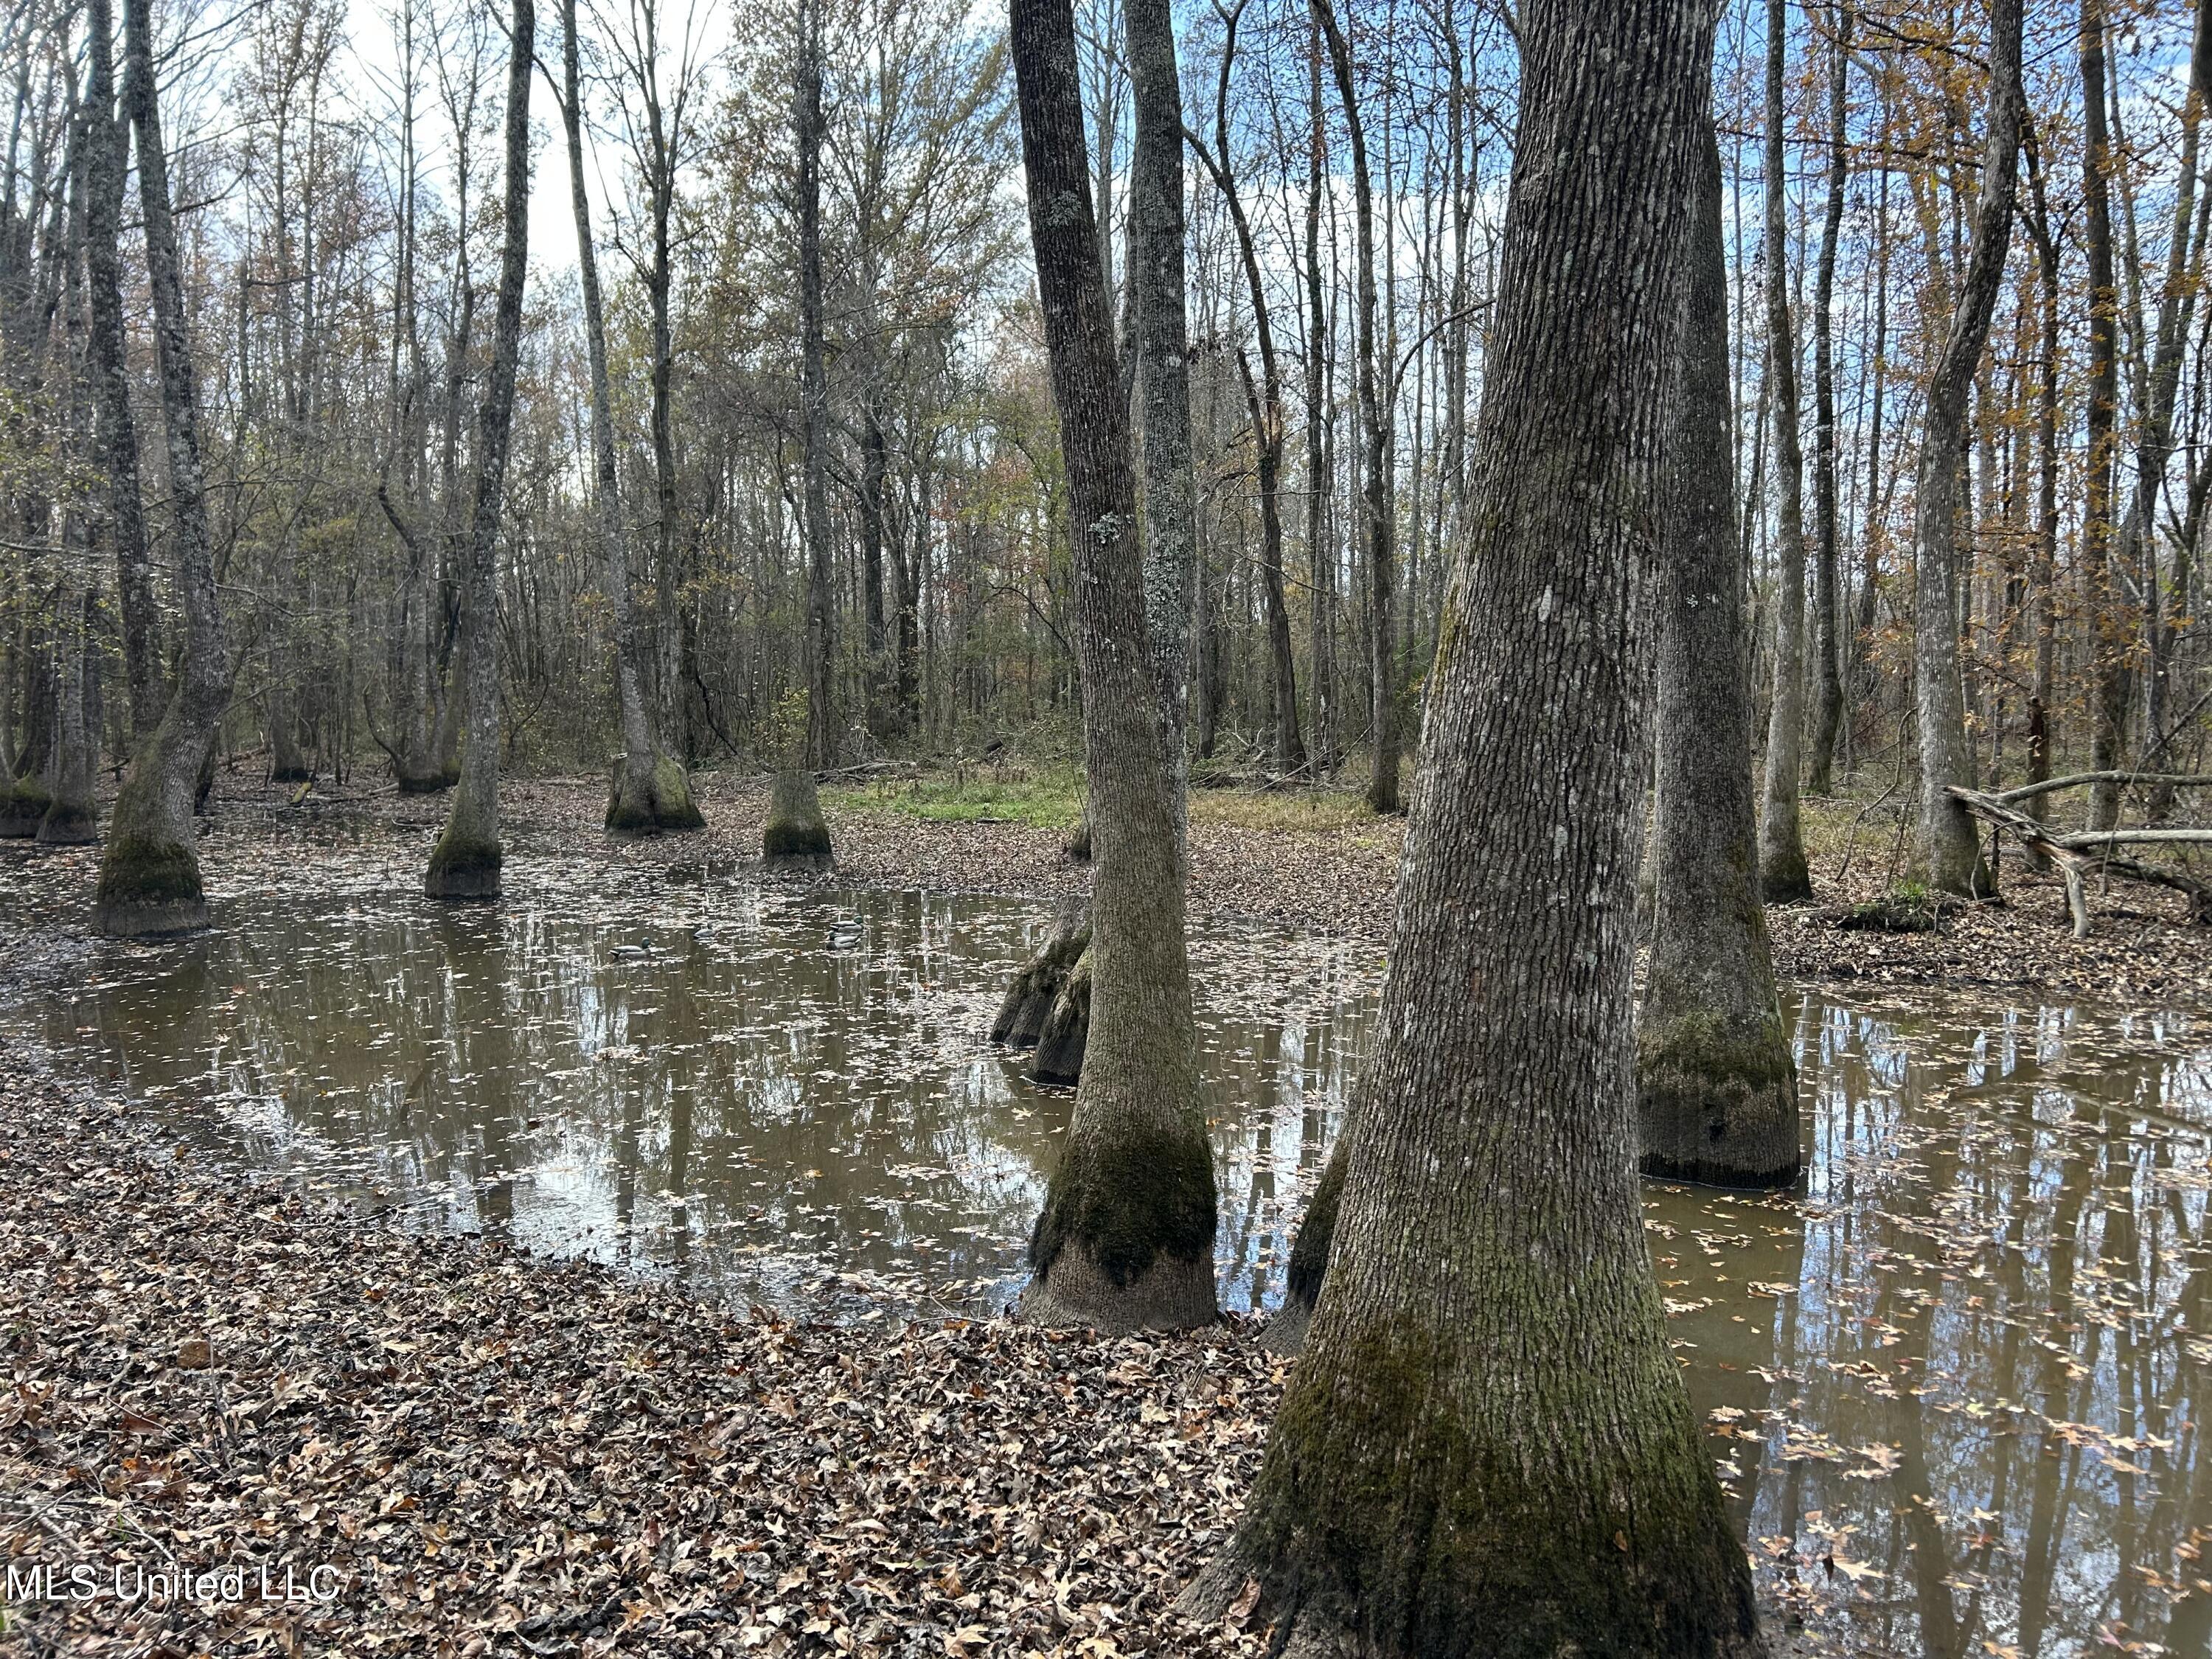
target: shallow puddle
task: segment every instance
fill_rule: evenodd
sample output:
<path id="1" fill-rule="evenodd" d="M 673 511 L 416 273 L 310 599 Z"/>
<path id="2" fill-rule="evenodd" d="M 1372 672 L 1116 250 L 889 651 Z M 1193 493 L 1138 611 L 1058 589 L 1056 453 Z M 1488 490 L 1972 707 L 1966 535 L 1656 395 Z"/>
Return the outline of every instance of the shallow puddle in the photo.
<path id="1" fill-rule="evenodd" d="M 222 908 L 216 933 L 170 946 L 106 949 L 76 994 L 5 1013 L 64 1056 L 170 1105 L 181 1138 L 211 1136 L 356 1204 L 680 1279 L 704 1294 L 845 1319 L 994 1310 L 1010 1296 L 1070 1103 L 981 1041 L 1006 975 L 1050 924 L 1041 907 L 1006 900 L 854 891 L 805 894 L 706 879 L 639 896 L 455 910 L 376 897 Z M 1648 1188 L 1646 1218 L 1679 1351 L 1718 1468 L 1756 1559 L 1816 1620 L 1866 1652 L 2021 1656 L 2127 1650 L 2203 1655 L 2212 1644 L 2212 1462 L 2198 1448 L 2212 1346 L 2207 1152 L 2212 1142 L 2212 1020 L 2185 1014 L 1818 993 L 1792 1000 L 1804 1081 L 1809 1175 L 1798 1194 L 1765 1199 Z M 1279 1300 L 1290 1237 L 1368 1038 L 1380 960 L 1370 948 L 1279 933 L 1208 928 L 1193 940 L 1220 1164 L 1224 1301 L 1243 1310 Z"/>

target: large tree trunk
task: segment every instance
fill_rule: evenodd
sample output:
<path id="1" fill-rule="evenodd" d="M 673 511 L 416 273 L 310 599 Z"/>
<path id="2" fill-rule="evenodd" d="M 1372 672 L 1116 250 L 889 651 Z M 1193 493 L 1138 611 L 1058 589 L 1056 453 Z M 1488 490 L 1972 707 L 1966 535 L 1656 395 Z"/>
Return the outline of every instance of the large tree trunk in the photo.
<path id="1" fill-rule="evenodd" d="M 1920 741 L 1919 854 L 1930 890 L 1948 895 L 1984 896 L 1993 890 L 1973 820 L 1948 793 L 1948 786 L 1972 784 L 1972 756 L 1966 737 L 1956 616 L 1959 465 L 1974 372 L 1985 345 L 2006 260 L 2015 198 L 2015 167 L 2024 112 L 2021 88 L 2021 0 L 1995 0 L 1992 10 L 1991 81 L 1981 192 L 1966 270 L 1942 354 L 1930 379 L 1916 484 L 1915 690 Z"/>
<path id="2" fill-rule="evenodd" d="M 1827 193 L 1818 261 L 1814 301 L 1814 573 L 1811 734 L 1805 787 L 1817 796 L 1832 793 L 1833 763 L 1843 714 L 1839 575 L 1841 555 L 1838 501 L 1838 452 L 1834 377 L 1832 301 L 1848 178 L 1848 66 L 1854 12 L 1846 0 L 1832 9 L 1834 36 L 1830 44 Z"/>
<path id="3" fill-rule="evenodd" d="M 621 503 L 608 363 L 604 303 L 595 253 L 581 144 L 580 71 L 575 0 L 562 0 L 563 50 L 562 112 L 565 131 L 592 396 L 591 437 L 604 587 L 615 642 L 617 703 L 623 752 L 611 781 L 605 825 L 617 832 L 641 833 L 704 827 L 681 766 L 660 749 L 654 730 L 653 711 L 647 695 L 646 641 L 634 602 L 626 529 Z"/>
<path id="4" fill-rule="evenodd" d="M 819 771 L 835 764 L 836 744 L 827 486 L 828 398 L 826 380 L 820 216 L 823 113 L 820 0 L 801 0 L 799 22 L 800 35 L 794 118 L 797 147 L 804 513 L 807 568 L 805 655 L 809 695 L 805 747 L 806 765 Z"/>
<path id="5" fill-rule="evenodd" d="M 1651 949 L 1637 1036 L 1637 1078 L 1645 1174 L 1729 1186 L 1775 1188 L 1794 1182 L 1800 1164 L 1796 1085 L 1790 1035 L 1781 1018 L 1755 864 L 1756 823 L 1751 784 L 1753 706 L 1746 641 L 1742 544 L 1735 525 L 1725 268 L 1718 149 L 1708 120 L 1693 204 L 1679 378 L 1674 392 L 1664 507 L 1656 736 L 1656 891 Z"/>
<path id="6" fill-rule="evenodd" d="M 434 898 L 487 898 L 499 895 L 502 856 L 499 838 L 498 764 L 501 747 L 497 556 L 507 463 L 510 447 L 527 259 L 527 220 L 531 167 L 528 106 L 535 36 L 534 0 L 514 0 L 504 139 L 503 240 L 491 359 L 479 411 L 476 476 L 465 580 L 462 645 L 467 733 L 459 779 L 443 831 L 432 853 L 425 878 L 425 893 Z"/>
<path id="7" fill-rule="evenodd" d="M 89 0 L 88 29 L 89 123 L 86 153 L 85 258 L 90 326 L 89 351 L 95 402 L 97 457 L 105 481 L 118 573 L 118 593 L 130 730 L 134 741 L 143 741 L 158 724 L 166 695 L 158 647 L 158 614 L 147 546 L 121 296 L 118 220 L 125 181 L 127 118 L 118 120 L 112 60 L 112 16 L 109 0 Z"/>
<path id="8" fill-rule="evenodd" d="M 1396 697 L 1393 609 L 1395 529 L 1392 498 L 1392 419 L 1389 388 L 1395 366 L 1380 360 L 1384 349 L 1377 324 L 1376 246 L 1373 192 L 1351 52 L 1329 0 L 1310 0 L 1310 12 L 1324 34 L 1346 124 L 1352 164 L 1357 249 L 1357 392 L 1364 442 L 1362 483 L 1367 550 L 1372 769 L 1366 794 L 1369 806 L 1378 814 L 1399 811 L 1400 739 Z"/>
<path id="9" fill-rule="evenodd" d="M 1660 456 L 1694 137 L 1707 95 L 1713 9 L 1701 0 L 1627 0 L 1601 8 L 1534 0 L 1521 8 L 1522 112 L 1465 528 L 1445 602 L 1373 1063 L 1362 1085 L 1333 1260 L 1231 1561 L 1187 1598 L 1194 1613 L 1248 1570 L 1297 1655 L 1749 1655 L 1759 1650 L 1749 1574 L 1672 1356 L 1641 1221 L 1632 1072 L 1634 890 L 1649 730 Z"/>
<path id="10" fill-rule="evenodd" d="M 1200 1090 L 1174 812 L 1173 769 L 1162 749 L 1158 683 L 1149 633 L 1129 436 L 1089 184 L 1073 18 L 1068 0 L 1013 0 L 1011 33 L 1040 298 L 1072 507 L 1087 779 L 1094 847 L 1092 990 L 1088 1052 L 1064 1149 L 1030 1245 L 1034 1280 L 1024 1300 L 1026 1316 L 1114 1330 L 1205 1324 L 1217 1316 L 1212 1263 L 1217 1196 Z"/>
<path id="11" fill-rule="evenodd" d="M 114 808 L 94 901 L 94 927 L 105 934 L 125 936 L 173 932 L 204 926 L 208 918 L 196 849 L 193 810 L 198 782 L 228 698 L 230 674 L 227 632 L 216 583 L 199 436 L 199 399 L 190 343 L 156 86 L 148 0 L 125 0 L 126 98 L 137 139 L 142 210 L 168 458 L 177 587 L 185 627 L 185 655 L 177 686 L 151 736 L 140 744 Z"/>
<path id="12" fill-rule="evenodd" d="M 1788 41 L 1786 0 L 1768 0 L 1768 53 L 1765 79 L 1765 299 L 1774 459 L 1772 480 L 1776 501 L 1777 594 L 1773 665 L 1759 844 L 1759 868 L 1762 896 L 1768 902 L 1808 900 L 1812 892 L 1800 823 L 1801 769 L 1805 702 L 1805 546 L 1802 517 L 1802 460 L 1798 424 L 1797 356 L 1790 304 L 1784 89 Z"/>

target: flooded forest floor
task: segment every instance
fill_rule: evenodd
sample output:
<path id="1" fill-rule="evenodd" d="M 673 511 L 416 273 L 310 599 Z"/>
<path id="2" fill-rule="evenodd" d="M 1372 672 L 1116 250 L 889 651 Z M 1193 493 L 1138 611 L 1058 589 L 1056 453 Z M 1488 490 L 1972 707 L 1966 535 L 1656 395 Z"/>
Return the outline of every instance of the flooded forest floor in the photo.
<path id="1" fill-rule="evenodd" d="M 1180 1625 L 1168 1606 L 1233 1528 L 1287 1370 L 1257 1346 L 1249 1319 L 1177 1340 L 1090 1340 L 989 1319 L 896 1317 L 842 1326 L 709 1303 L 601 1266 L 533 1255 L 507 1239 L 422 1230 L 231 1160 L 118 1092 L 58 1073 L 28 1045 L 0 1038 L 0 1331 L 14 1387 L 0 1405 L 0 1546 L 11 1559 L 155 1571 L 222 1565 L 245 1572 L 242 1596 L 70 1599 L 8 1607 L 0 1649 L 35 1654 L 397 1653 L 448 1656 L 729 1653 L 994 1656 L 1263 1653 L 1266 1630 Z M 1890 890 L 1886 837 L 1830 834 L 1814 812 L 1817 905 L 1769 913 L 1784 978 L 1898 987 L 1994 987 L 2187 1004 L 2212 1000 L 2212 945 L 2171 895 L 2121 889 L 2094 899 L 2095 935 L 2073 940 L 2058 887 L 2006 863 L 2009 902 L 1947 915 L 1935 933 L 1844 930 L 1838 919 Z M 1194 914 L 1385 941 L 1402 826 L 1299 801 L 1247 812 L 1201 800 L 1194 809 Z M 374 793 L 348 799 L 235 788 L 228 778 L 204 852 L 212 896 L 414 893 L 444 803 Z M 515 781 L 504 788 L 509 894 L 575 906 L 750 862 L 767 805 L 764 783 L 704 778 L 706 834 L 626 844 L 603 836 L 596 781 Z M 919 817 L 877 796 L 864 808 L 830 797 L 840 882 L 878 888 L 1071 896 L 1089 879 L 1052 824 Z M 80 963 L 96 850 L 0 857 L 0 991 L 34 996 Z M 1866 1571 L 1838 1542 L 1827 1561 L 1771 1549 L 1758 1571 L 1776 1655 L 1882 1650 L 1788 1632 Z"/>
<path id="2" fill-rule="evenodd" d="M 1855 926 L 1860 911 L 1897 896 L 1908 828 L 1890 804 L 1842 797 L 1804 803 L 1815 902 L 1768 909 L 1778 974 L 1784 981 L 1871 986 L 2016 988 L 2125 1000 L 2212 1003 L 2212 931 L 2189 923 L 2182 895 L 2121 881 L 2091 895 L 2092 936 L 2075 940 L 2057 878 L 2028 868 L 2009 842 L 1999 852 L 2000 901 L 1948 909 L 1923 932 Z M 1387 942 L 1405 821 L 1370 817 L 1334 791 L 1199 790 L 1193 790 L 1190 913 Z M 362 894 L 380 885 L 414 893 L 444 814 L 443 797 L 403 797 L 389 788 L 299 791 L 226 774 L 201 848 L 210 896 L 303 896 L 327 887 Z M 905 809 L 896 780 L 864 790 L 824 789 L 839 885 L 1060 899 L 1087 890 L 1090 866 L 1068 856 L 1066 830 L 1011 816 L 927 817 Z M 504 781 L 501 806 L 509 891 L 526 895 L 540 878 L 573 894 L 594 865 L 625 878 L 734 870 L 758 857 L 769 780 L 703 773 L 694 782 L 708 827 L 701 833 L 625 842 L 604 834 L 605 783 L 586 776 Z M 98 848 L 48 850 L 0 866 L 0 928 L 11 911 L 21 931 L 12 945 L 32 955 L 85 929 Z"/>

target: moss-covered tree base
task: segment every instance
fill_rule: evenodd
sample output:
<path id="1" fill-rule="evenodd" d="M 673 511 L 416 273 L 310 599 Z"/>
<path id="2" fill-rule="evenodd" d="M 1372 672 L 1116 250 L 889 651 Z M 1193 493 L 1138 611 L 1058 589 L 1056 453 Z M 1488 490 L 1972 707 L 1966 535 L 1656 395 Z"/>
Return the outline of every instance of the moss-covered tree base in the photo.
<path id="1" fill-rule="evenodd" d="M 209 914 L 194 847 L 132 837 L 111 842 L 103 859 L 94 903 L 93 923 L 96 933 L 116 938 L 149 937 L 195 931 L 209 925 Z"/>
<path id="2" fill-rule="evenodd" d="M 770 808 L 763 832 L 763 864 L 773 869 L 820 869 L 828 867 L 834 858 L 829 830 L 821 808 L 815 781 L 811 772 L 789 769 L 776 775 L 772 793 Z"/>
<path id="3" fill-rule="evenodd" d="M 58 799 L 50 805 L 38 826 L 36 838 L 40 844 L 73 846 L 89 844 L 98 838 L 98 824 L 95 812 L 89 805 L 64 804 Z"/>
<path id="4" fill-rule="evenodd" d="M 1092 988 L 1092 955 L 1087 942 L 1054 998 L 1040 1031 L 1031 1067 L 1031 1079 L 1041 1084 L 1073 1087 L 1079 1080 L 1088 1044 Z"/>
<path id="5" fill-rule="evenodd" d="M 52 802 L 47 791 L 34 780 L 24 779 L 0 787 L 0 839 L 30 839 L 37 835 Z"/>
<path id="6" fill-rule="evenodd" d="M 1213 1323 L 1218 1316 L 1212 1255 L 1215 1218 L 1212 1151 L 1201 1127 L 1190 1131 L 1129 1125 L 1089 1139 L 1072 1138 L 1032 1235 L 1029 1257 L 1034 1277 L 1019 1305 L 1022 1317 L 1035 1323 L 1090 1327 L 1115 1334 L 1142 1328 L 1177 1329 Z"/>
<path id="7" fill-rule="evenodd" d="M 272 768 L 270 776 L 273 782 L 295 783 L 312 781 L 316 775 L 312 767 L 299 763 Z"/>
<path id="8" fill-rule="evenodd" d="M 496 842 L 483 842 L 454 836 L 449 830 L 434 847 L 425 878 L 424 892 L 430 898 L 453 900 L 486 900 L 500 896 L 503 852 Z"/>
<path id="9" fill-rule="evenodd" d="M 665 832 L 684 832 L 704 829 L 706 821 L 695 802 L 684 769 L 670 756 L 657 756 L 641 787 L 634 781 L 625 758 L 617 756 L 611 763 L 609 798 L 604 826 L 611 833 L 628 836 L 647 836 Z"/>
<path id="10" fill-rule="evenodd" d="M 1283 1653 L 1340 1659 L 1419 1654 L 1444 1659 L 1764 1659 L 1749 1567 L 1686 1406 L 1654 1413 L 1627 1411 L 1597 1440 L 1547 1419 L 1514 1425 L 1512 1407 L 1463 1414 L 1437 1391 L 1433 1338 L 1388 1317 L 1357 1334 L 1360 1363 L 1332 1364 L 1322 1386 L 1292 1386 L 1270 1435 L 1269 1468 L 1288 1478 L 1261 1481 L 1234 1544 L 1185 1591 L 1176 1612 L 1206 1620 L 1255 1579 L 1260 1591 L 1255 1614 L 1288 1633 Z M 1382 1479 L 1373 1458 L 1384 1447 L 1395 1449 Z M 1623 1378 L 1632 1390 L 1675 1379 Z"/>
<path id="11" fill-rule="evenodd" d="M 1293 1356 L 1302 1350 L 1332 1250 L 1341 1194 L 1348 1167 L 1349 1127 L 1340 1132 L 1298 1225 L 1287 1271 L 1285 1303 L 1261 1333 L 1261 1344 L 1270 1352 Z"/>
<path id="12" fill-rule="evenodd" d="M 1801 1165 L 1795 1060 L 1778 1012 L 1731 1022 L 1702 1011 L 1668 1018 L 1646 1018 L 1639 1026 L 1637 1074 L 1642 1140 L 1641 1170 L 1646 1176 L 1729 1188 L 1769 1189 L 1788 1187 L 1796 1179 Z"/>

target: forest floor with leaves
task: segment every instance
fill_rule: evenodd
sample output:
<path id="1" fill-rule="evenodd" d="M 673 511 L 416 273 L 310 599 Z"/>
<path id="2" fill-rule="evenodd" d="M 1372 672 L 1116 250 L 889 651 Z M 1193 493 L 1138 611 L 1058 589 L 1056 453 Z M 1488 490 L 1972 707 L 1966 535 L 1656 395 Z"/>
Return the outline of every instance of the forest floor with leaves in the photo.
<path id="1" fill-rule="evenodd" d="M 2180 894 L 2118 881 L 2091 895 L 2092 936 L 2076 940 L 2057 877 L 2029 869 L 2009 844 L 2001 853 L 2002 901 L 1946 908 L 1924 932 L 1857 927 L 1865 908 L 1895 899 L 1902 882 L 1902 826 L 1893 801 L 1842 797 L 1807 802 L 1806 822 L 1815 901 L 1767 910 L 1778 971 L 1784 980 L 1874 986 L 2020 989 L 2137 1002 L 2212 1003 L 2212 929 L 2191 924 Z M 1200 789 L 1193 791 L 1190 907 L 1194 916 L 1276 925 L 1388 942 L 1404 820 L 1371 817 L 1346 793 L 1319 790 Z M 1060 898 L 1086 891 L 1091 868 L 1069 856 L 1057 810 L 1028 811 L 1040 788 L 1055 810 L 1066 799 L 1064 783 L 1032 784 L 1016 769 L 1002 781 L 968 787 L 959 817 L 940 816 L 948 787 L 935 774 L 892 777 L 858 789 L 824 788 L 840 885 Z M 204 853 L 211 891 L 241 896 L 273 879 L 295 892 L 331 880 L 357 890 L 373 878 L 414 888 L 445 811 L 442 799 L 371 790 L 263 788 L 252 777 L 224 776 Z M 737 867 L 757 857 L 769 780 L 703 772 L 695 781 L 708 828 L 696 834 L 623 842 L 603 833 L 604 782 L 580 777 L 510 780 L 501 787 L 510 889 L 527 890 L 533 864 L 599 862 L 631 876 Z M 82 932 L 96 867 L 95 849 L 14 863 L 0 872 L 0 898 L 62 933 Z"/>

